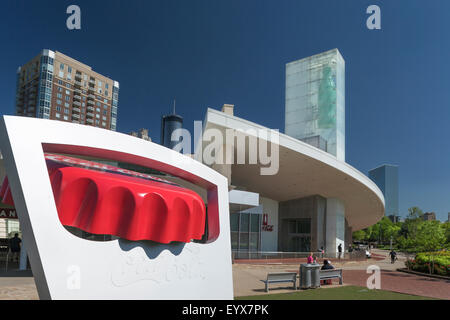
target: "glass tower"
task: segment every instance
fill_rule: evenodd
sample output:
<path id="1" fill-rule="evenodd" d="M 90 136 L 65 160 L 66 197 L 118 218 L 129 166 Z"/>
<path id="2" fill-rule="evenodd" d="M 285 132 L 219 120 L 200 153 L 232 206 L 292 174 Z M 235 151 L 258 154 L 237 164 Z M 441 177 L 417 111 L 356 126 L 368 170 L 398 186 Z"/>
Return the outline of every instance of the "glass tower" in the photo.
<path id="1" fill-rule="evenodd" d="M 319 54 L 286 64 L 285 127 L 285 133 L 290 136 L 302 140 L 334 155 L 340 160 L 345 161 L 345 62 L 337 48 Z M 311 141 L 319 141 L 320 143 L 311 143 Z"/>
<path id="2" fill-rule="evenodd" d="M 398 176 L 398 166 L 394 165 L 390 165 L 386 164 L 376 168 L 369 171 L 369 178 L 376 183 L 382 192 L 385 198 L 385 216 L 399 216 L 399 208 Z"/>

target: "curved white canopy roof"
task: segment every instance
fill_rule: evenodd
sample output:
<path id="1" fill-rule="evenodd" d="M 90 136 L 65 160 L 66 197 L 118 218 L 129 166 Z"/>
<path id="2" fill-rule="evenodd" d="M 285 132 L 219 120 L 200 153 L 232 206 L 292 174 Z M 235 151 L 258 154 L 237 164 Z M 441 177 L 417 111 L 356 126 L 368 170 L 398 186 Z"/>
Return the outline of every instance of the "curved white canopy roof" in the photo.
<path id="1" fill-rule="evenodd" d="M 384 198 L 382 193 L 375 183 L 362 173 L 353 167 L 330 154 L 301 141 L 280 133 L 279 138 L 279 172 L 274 175 L 260 175 L 261 165 L 235 164 L 231 166 L 231 184 L 236 186 L 243 187 L 248 191 L 257 192 L 262 196 L 279 201 L 283 201 L 317 195 L 327 198 L 338 198 L 344 203 L 346 219 L 353 231 L 362 229 L 374 224 L 384 216 Z M 227 129 L 243 130 L 247 132 L 248 129 L 267 129 L 267 128 L 243 119 L 212 109 L 208 109 L 203 129 L 217 128 L 223 132 Z M 248 160 L 248 143 L 245 144 L 246 151 Z"/>

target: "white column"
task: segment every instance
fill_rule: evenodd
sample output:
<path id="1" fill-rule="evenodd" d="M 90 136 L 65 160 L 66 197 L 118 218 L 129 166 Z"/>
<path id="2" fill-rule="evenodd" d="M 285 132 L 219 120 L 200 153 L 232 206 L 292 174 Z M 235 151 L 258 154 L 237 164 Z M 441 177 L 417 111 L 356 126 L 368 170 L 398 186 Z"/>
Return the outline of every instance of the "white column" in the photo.
<path id="1" fill-rule="evenodd" d="M 345 208 L 343 203 L 338 199 L 331 198 L 327 199 L 326 218 L 326 225 L 325 229 L 326 233 L 325 235 L 326 241 L 325 251 L 330 253 L 334 253 L 338 252 L 338 248 L 339 244 L 342 244 L 342 252 L 346 251 L 345 250 Z"/>

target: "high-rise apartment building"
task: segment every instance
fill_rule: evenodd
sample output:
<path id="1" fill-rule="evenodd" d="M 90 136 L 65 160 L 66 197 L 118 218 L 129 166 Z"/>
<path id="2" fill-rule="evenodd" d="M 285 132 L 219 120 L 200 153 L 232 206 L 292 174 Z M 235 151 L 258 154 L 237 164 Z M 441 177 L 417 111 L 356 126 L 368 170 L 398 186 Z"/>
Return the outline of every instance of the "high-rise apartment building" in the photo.
<path id="1" fill-rule="evenodd" d="M 398 172 L 398 166 L 386 164 L 379 167 L 373 169 L 369 171 L 369 178 L 376 183 L 376 184 L 382 192 L 384 196 L 385 200 L 385 215 L 388 216 L 399 217 L 399 207 Z"/>
<path id="2" fill-rule="evenodd" d="M 16 115 L 58 120 L 89 125 L 116 131 L 119 88 L 119 83 L 94 71 L 88 66 L 59 52 L 44 49 L 40 54 L 22 66 L 17 69 L 16 98 Z"/>
<path id="3" fill-rule="evenodd" d="M 313 145 L 334 155 L 340 160 L 345 161 L 345 62 L 337 48 L 309 57 L 291 62 L 286 65 L 285 127 L 285 134 Z"/>

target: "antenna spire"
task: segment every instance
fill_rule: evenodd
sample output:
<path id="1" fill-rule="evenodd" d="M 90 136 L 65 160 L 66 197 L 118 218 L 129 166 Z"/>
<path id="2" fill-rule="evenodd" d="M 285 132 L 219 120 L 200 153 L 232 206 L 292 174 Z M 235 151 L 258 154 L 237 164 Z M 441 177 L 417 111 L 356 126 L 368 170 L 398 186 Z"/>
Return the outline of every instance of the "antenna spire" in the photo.
<path id="1" fill-rule="evenodd" d="M 173 108 L 173 113 L 175 116 L 176 112 L 176 99 L 174 99 Z"/>

